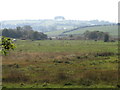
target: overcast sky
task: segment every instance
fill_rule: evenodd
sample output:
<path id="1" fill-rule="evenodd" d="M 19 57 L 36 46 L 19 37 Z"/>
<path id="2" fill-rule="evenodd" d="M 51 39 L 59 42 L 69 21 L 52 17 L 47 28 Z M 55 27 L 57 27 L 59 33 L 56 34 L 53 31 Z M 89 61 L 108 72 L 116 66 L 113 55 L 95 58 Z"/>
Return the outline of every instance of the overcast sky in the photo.
<path id="1" fill-rule="evenodd" d="M 118 1 L 120 0 L 0 0 L 0 20 L 12 20 L 35 19 L 52 19 L 56 16 L 63 16 L 67 19 L 80 20 L 93 20 L 95 19 L 109 21 L 113 22 L 117 22 L 118 20 Z"/>

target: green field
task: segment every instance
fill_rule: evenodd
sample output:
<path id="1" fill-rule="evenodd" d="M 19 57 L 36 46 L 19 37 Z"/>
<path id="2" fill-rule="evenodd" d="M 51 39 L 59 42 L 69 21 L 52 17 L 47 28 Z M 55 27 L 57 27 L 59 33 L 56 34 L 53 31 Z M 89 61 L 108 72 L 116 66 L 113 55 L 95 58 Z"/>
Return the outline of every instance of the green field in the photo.
<path id="1" fill-rule="evenodd" d="M 107 32 L 112 36 L 116 36 L 114 37 L 118 36 L 118 26 L 116 25 L 113 25 L 109 26 L 99 26 L 89 27 L 78 29 L 74 31 L 71 31 L 63 34 L 65 34 L 69 35 L 74 34 L 82 34 L 86 31 L 98 31 Z M 53 36 L 62 34 L 65 30 L 62 30 L 58 31 L 49 32 L 45 33 L 49 35 L 47 36 Z M 67 31 L 69 31 L 68 29 Z"/>
<path id="2" fill-rule="evenodd" d="M 91 40 L 87 41 L 73 40 L 45 40 L 37 41 L 23 40 L 19 40 L 15 42 L 16 46 L 16 50 L 9 52 L 11 53 L 7 56 L 3 56 L 3 87 L 6 88 L 116 88 L 116 87 L 118 81 L 117 76 L 118 78 L 118 42 L 108 42 L 98 41 L 96 42 Z"/>

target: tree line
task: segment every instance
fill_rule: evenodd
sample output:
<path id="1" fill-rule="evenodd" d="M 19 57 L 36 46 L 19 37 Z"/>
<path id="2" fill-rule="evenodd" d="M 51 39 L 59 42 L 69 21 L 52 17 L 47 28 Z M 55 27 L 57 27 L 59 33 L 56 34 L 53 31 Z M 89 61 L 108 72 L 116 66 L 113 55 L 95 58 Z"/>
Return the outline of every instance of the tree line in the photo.
<path id="1" fill-rule="evenodd" d="M 28 25 L 21 27 L 17 27 L 14 29 L 8 29 L 6 28 L 2 30 L 2 36 L 13 38 L 21 39 L 25 39 L 38 40 L 42 40 L 47 39 L 47 35 L 41 32 L 35 31 L 33 31 L 32 27 Z"/>

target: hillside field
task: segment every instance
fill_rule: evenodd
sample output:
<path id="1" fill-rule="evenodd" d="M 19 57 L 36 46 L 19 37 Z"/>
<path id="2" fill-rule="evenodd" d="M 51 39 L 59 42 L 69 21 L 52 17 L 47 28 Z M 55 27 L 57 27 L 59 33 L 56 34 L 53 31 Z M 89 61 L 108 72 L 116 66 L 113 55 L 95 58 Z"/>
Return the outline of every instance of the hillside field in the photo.
<path id="1" fill-rule="evenodd" d="M 14 51 L 10 51 L 10 55 L 9 53 L 8 56 L 3 56 L 2 63 L 3 61 L 3 88 L 116 88 L 118 83 L 118 42 L 108 42 L 98 41 L 96 42 L 91 40 L 87 41 L 77 40 L 40 40 L 36 41 L 26 40 L 18 40 L 14 43 L 16 44 L 16 48 Z"/>
<path id="2" fill-rule="evenodd" d="M 72 35 L 76 34 L 80 34 L 80 35 L 87 31 L 97 31 L 108 32 L 111 36 L 116 37 L 118 36 L 118 26 L 116 25 L 108 25 L 106 26 L 97 26 L 91 27 L 81 28 L 73 31 L 67 30 L 63 30 L 55 31 L 47 32 L 46 34 L 49 36 L 57 36 L 63 34 L 69 35 L 74 34 Z M 64 33 L 62 32 L 67 31 L 69 32 Z"/>

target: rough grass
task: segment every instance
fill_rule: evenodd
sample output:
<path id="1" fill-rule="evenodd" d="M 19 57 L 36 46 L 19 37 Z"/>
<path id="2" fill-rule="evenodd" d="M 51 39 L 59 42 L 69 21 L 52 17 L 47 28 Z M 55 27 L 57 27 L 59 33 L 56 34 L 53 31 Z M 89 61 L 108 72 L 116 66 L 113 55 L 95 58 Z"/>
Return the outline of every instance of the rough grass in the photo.
<path id="1" fill-rule="evenodd" d="M 46 88 L 50 87 L 53 88 L 57 87 L 58 88 L 65 88 L 78 87 L 80 88 L 85 87 L 89 88 L 90 87 L 106 87 L 115 88 L 117 84 L 117 80 L 118 74 L 117 70 L 118 68 L 118 62 L 119 62 L 117 57 L 118 53 L 117 48 L 117 42 L 107 42 L 107 43 L 100 41 L 96 42 L 92 41 L 17 41 L 16 43 L 17 47 L 15 51 L 10 53 L 8 56 L 3 56 L 3 86 L 6 87 L 19 87 L 24 88 L 29 87 Z"/>

